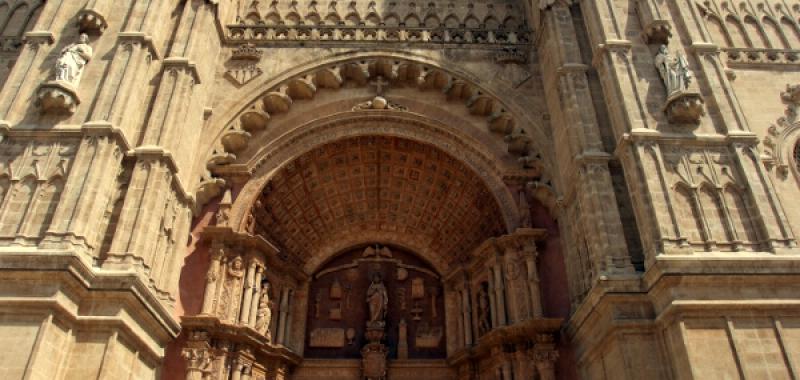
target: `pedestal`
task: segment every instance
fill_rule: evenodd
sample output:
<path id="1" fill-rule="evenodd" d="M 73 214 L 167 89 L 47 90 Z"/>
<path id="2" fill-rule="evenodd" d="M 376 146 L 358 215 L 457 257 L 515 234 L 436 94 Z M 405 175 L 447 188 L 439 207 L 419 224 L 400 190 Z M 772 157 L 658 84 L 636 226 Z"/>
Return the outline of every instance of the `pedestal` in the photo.
<path id="1" fill-rule="evenodd" d="M 380 342 L 385 335 L 385 322 L 368 322 L 365 336 L 369 342 L 361 349 L 362 357 L 362 379 L 367 380 L 385 380 L 387 377 L 387 356 L 388 350 L 385 345 Z"/>
<path id="2" fill-rule="evenodd" d="M 48 113 L 66 113 L 70 114 L 74 113 L 80 102 L 76 89 L 69 83 L 62 81 L 49 81 L 42 84 L 37 91 L 37 98 L 43 112 Z"/>
<path id="3" fill-rule="evenodd" d="M 670 123 L 679 124 L 699 124 L 701 116 L 705 115 L 704 106 L 704 101 L 699 93 L 689 92 L 679 92 L 670 96 L 667 100 L 664 110 Z"/>

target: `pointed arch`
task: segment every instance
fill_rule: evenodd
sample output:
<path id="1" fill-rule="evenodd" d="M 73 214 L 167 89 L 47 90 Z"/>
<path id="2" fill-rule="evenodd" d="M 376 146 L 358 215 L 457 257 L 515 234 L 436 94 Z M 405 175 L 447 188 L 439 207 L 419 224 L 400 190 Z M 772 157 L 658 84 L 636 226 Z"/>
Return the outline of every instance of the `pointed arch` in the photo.
<path id="1" fill-rule="evenodd" d="M 785 16 L 781 18 L 781 28 L 784 32 L 790 47 L 791 48 L 796 49 L 800 48 L 800 29 L 798 29 L 798 25 L 788 17 Z"/>
<path id="2" fill-rule="evenodd" d="M 64 187 L 65 182 L 62 177 L 57 176 L 43 184 L 38 196 L 32 205 L 32 214 L 27 224 L 29 229 L 29 236 L 43 236 L 50 225 Z"/>
<path id="3" fill-rule="evenodd" d="M 716 16 L 710 14 L 707 19 L 707 28 L 710 35 L 712 41 L 719 46 L 730 47 L 736 47 L 736 46 L 723 22 Z"/>
<path id="4" fill-rule="evenodd" d="M 760 23 L 753 16 L 747 15 L 744 20 L 745 29 L 751 43 L 750 47 L 760 48 L 764 48 L 769 47 L 769 43 L 764 33 L 764 31 Z"/>
<path id="5" fill-rule="evenodd" d="M 736 239 L 743 242 L 750 250 L 756 250 L 755 246 L 760 240 L 758 235 L 758 231 L 751 215 L 752 215 L 750 208 L 743 195 L 741 190 L 735 184 L 728 184 L 724 189 L 724 194 L 729 214 L 732 220 L 732 223 L 736 233 Z"/>
<path id="6" fill-rule="evenodd" d="M 702 215 L 709 234 L 706 241 L 723 242 L 727 242 L 731 240 L 725 224 L 725 219 L 722 212 L 722 207 L 716 190 L 710 183 L 703 183 L 699 188 L 698 193 L 698 197 L 702 210 Z"/>
<path id="7" fill-rule="evenodd" d="M 733 47 L 751 47 L 752 45 L 749 41 L 746 34 L 743 26 L 739 19 L 732 15 L 726 16 L 725 22 Z"/>
<path id="8" fill-rule="evenodd" d="M 787 40 L 779 26 L 777 22 L 770 17 L 766 16 L 762 20 L 762 25 L 763 23 L 765 33 L 768 40 L 769 46 L 774 49 L 786 49 L 791 48 Z"/>
<path id="9" fill-rule="evenodd" d="M 702 220 L 695 206 L 693 191 L 689 186 L 681 182 L 675 186 L 675 193 L 674 202 L 678 220 L 681 231 L 682 237 L 686 238 L 690 244 L 696 245 L 704 243 L 703 233 Z"/>
<path id="10" fill-rule="evenodd" d="M 5 24 L 2 29 L 2 36 L 21 36 L 24 31 L 30 15 L 29 12 L 30 8 L 26 2 L 22 2 L 12 9 Z"/>
<path id="11" fill-rule="evenodd" d="M 28 175 L 14 185 L 11 192 L 8 196 L 11 197 L 3 214 L 2 221 L 0 221 L 0 236 L 13 236 L 17 233 L 19 228 L 27 213 L 35 192 L 36 186 L 36 178 L 32 175 Z"/>

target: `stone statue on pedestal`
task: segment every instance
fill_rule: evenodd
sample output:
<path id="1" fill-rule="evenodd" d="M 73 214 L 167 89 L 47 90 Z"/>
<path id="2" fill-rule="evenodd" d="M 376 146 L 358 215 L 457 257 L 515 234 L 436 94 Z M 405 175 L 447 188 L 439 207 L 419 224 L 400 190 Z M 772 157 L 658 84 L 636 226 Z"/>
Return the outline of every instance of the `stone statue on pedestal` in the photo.
<path id="1" fill-rule="evenodd" d="M 380 273 L 375 272 L 372 277 L 372 282 L 367 291 L 366 299 L 369 309 L 369 323 L 385 323 L 384 321 L 388 304 L 388 296 L 386 288 L 383 283 Z"/>
<path id="2" fill-rule="evenodd" d="M 88 45 L 88 36 L 82 33 L 79 37 L 78 42 L 70 44 L 60 51 L 60 55 L 56 63 L 56 80 L 67 82 L 76 88 L 79 84 L 85 65 L 91 60 L 93 53 L 92 47 Z"/>

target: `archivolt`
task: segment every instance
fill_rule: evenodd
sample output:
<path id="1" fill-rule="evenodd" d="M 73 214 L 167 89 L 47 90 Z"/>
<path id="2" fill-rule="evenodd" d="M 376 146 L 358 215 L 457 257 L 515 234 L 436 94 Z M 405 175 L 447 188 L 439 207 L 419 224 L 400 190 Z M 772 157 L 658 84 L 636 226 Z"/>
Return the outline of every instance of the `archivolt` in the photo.
<path id="1" fill-rule="evenodd" d="M 475 117 L 484 119 L 487 130 L 499 136 L 506 144 L 508 153 L 518 158 L 521 168 L 542 168 L 540 152 L 545 152 L 548 139 L 540 128 L 528 125 L 526 129 L 521 121 L 495 96 L 471 81 L 435 66 L 401 57 L 370 56 L 331 62 L 292 76 L 274 85 L 267 91 L 262 93 L 235 116 L 228 124 L 218 137 L 207 159 L 207 167 L 213 172 L 236 161 L 238 153 L 244 151 L 253 137 L 267 128 L 272 115 L 290 112 L 295 101 L 313 98 L 320 89 L 339 90 L 349 81 L 359 85 L 365 85 L 371 80 L 380 77 L 397 86 L 412 87 L 421 90 L 439 90 L 445 94 L 448 101 L 459 102 Z M 197 194 L 198 201 L 201 205 L 220 190 L 222 182 L 209 174 L 201 181 Z"/>
<path id="2" fill-rule="evenodd" d="M 234 225 L 241 224 L 250 208 L 265 185 L 277 170 L 301 155 L 319 146 L 335 141 L 352 137 L 373 135 L 394 136 L 430 144 L 462 162 L 474 172 L 482 180 L 497 202 L 507 231 L 513 231 L 518 226 L 519 216 L 516 201 L 503 181 L 502 174 L 498 171 L 491 158 L 483 154 L 477 146 L 478 142 L 447 132 L 443 126 L 432 124 L 433 122 L 411 114 L 388 112 L 380 116 L 348 113 L 340 114 L 315 121 L 280 138 L 261 151 L 252 179 L 242 188 L 231 210 L 231 220 Z"/>

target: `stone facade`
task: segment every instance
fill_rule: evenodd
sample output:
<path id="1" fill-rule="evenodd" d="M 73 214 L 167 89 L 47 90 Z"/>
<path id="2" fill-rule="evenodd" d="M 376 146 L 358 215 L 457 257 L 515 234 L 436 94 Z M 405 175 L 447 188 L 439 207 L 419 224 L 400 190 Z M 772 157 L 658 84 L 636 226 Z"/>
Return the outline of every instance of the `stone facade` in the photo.
<path id="1" fill-rule="evenodd" d="M 800 4 L 797 0 L 488 0 L 376 1 L 255 0 L 0 0 L 0 270 L 0 379 L 423 379 L 797 379 L 800 375 L 800 250 L 793 232 L 800 227 Z"/>

